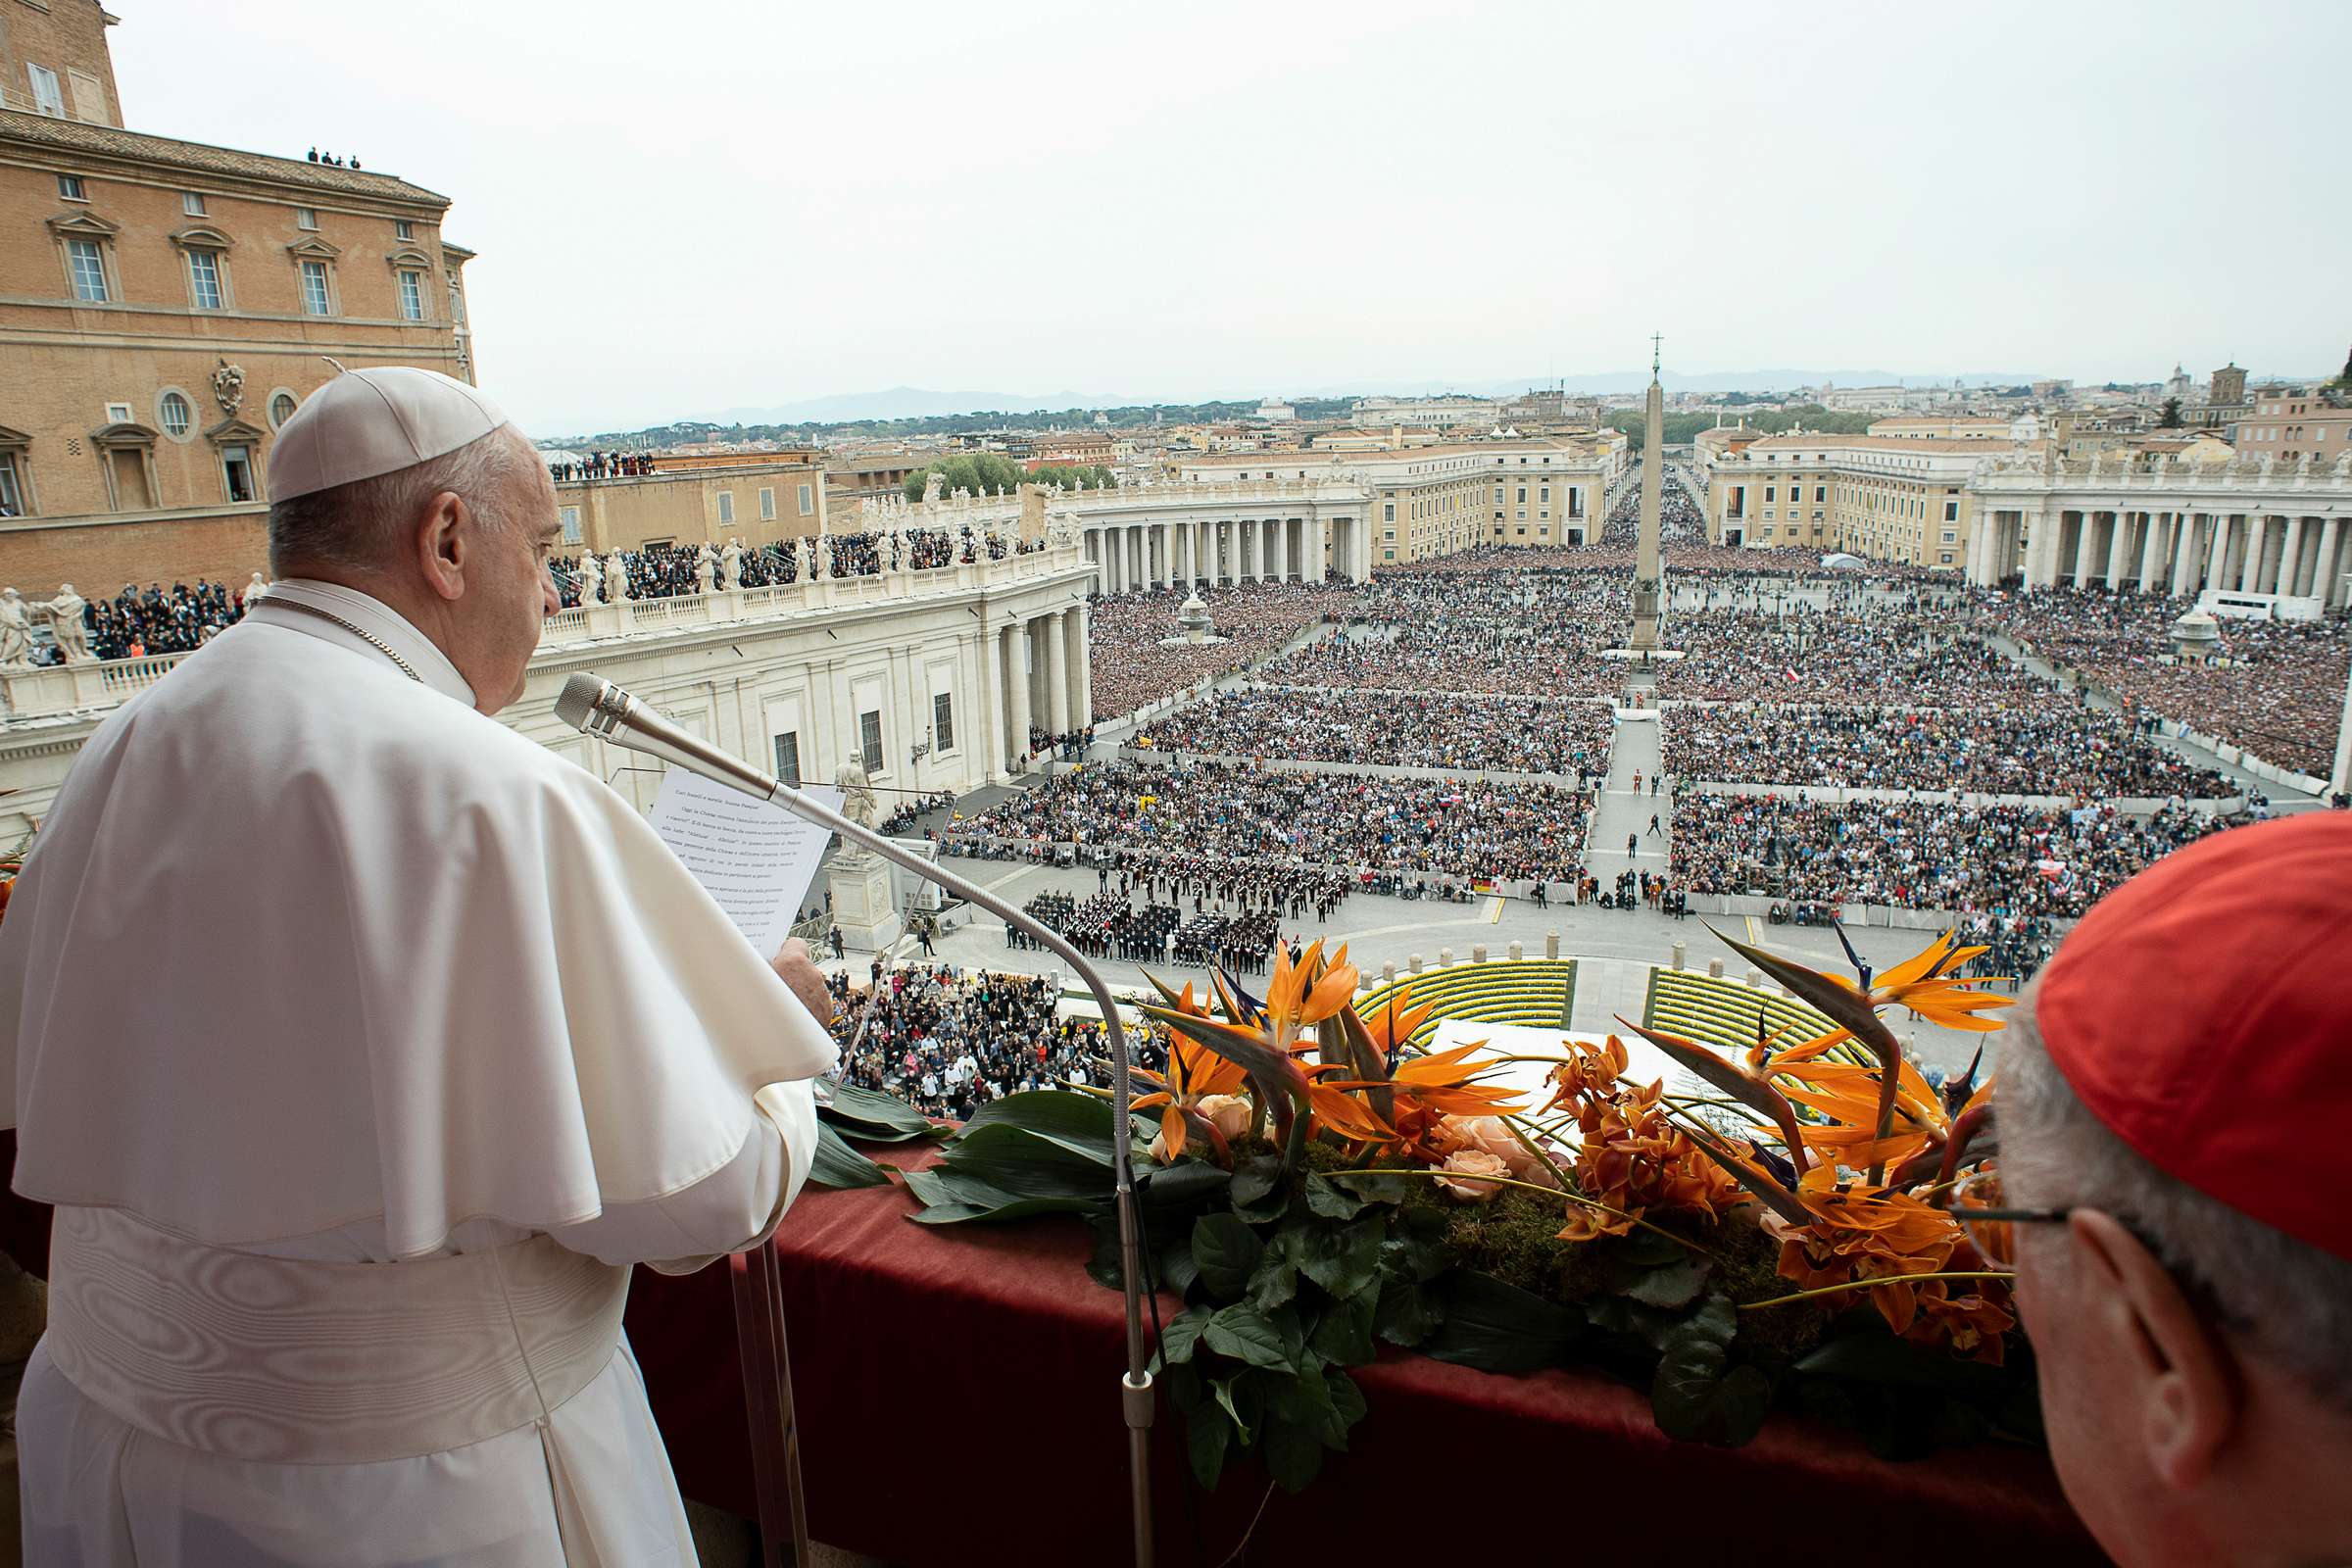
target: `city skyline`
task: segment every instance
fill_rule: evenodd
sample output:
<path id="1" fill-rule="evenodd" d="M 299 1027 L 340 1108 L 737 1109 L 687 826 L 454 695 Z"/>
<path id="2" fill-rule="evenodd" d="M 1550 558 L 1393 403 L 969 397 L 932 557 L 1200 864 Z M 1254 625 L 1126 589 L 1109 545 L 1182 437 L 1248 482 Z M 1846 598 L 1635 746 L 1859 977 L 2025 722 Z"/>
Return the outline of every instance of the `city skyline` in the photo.
<path id="1" fill-rule="evenodd" d="M 2278 5 L 2261 26 L 2220 26 L 2189 7 L 2147 7 L 2125 35 L 2103 12 L 1995 7 L 1959 19 L 1838 6 L 1764 16 L 1707 9 L 1667 30 L 1614 13 L 1486 7 L 1403 20 L 1342 11 L 1125 16 L 1052 4 L 984 15 L 916 10 L 878 53 L 871 29 L 849 14 L 713 13 L 643 37 L 618 6 L 468 8 L 428 0 L 403 29 L 330 11 L 288 30 L 277 8 L 124 9 L 113 43 L 132 121 L 150 132 L 302 156 L 314 144 L 450 195 L 450 238 L 481 252 L 469 272 L 487 385 L 532 429 L 609 428 L 883 387 L 1110 387 L 1172 402 L 1358 384 L 1369 390 L 1599 373 L 1628 364 L 1629 325 L 1663 324 L 1695 368 L 1857 363 L 1922 378 L 1978 363 L 2089 380 L 2158 377 L 2173 365 L 2332 368 L 2343 326 L 2297 312 L 2233 310 L 2237 281 L 2258 268 L 2265 301 L 2333 298 L 2328 263 L 2352 237 L 2321 138 L 2262 124 L 2266 105 L 2322 101 L 2352 22 L 2339 7 Z M 1528 91 L 1495 91 L 1497 73 L 1531 62 Z M 2260 244 L 2231 230 L 2259 214 Z"/>

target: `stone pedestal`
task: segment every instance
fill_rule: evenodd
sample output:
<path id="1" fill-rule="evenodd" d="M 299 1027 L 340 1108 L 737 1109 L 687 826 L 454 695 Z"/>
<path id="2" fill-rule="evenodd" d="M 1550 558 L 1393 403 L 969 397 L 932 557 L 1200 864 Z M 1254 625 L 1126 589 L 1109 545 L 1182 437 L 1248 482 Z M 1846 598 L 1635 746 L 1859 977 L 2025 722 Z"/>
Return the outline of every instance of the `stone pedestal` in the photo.
<path id="1" fill-rule="evenodd" d="M 846 946 L 867 952 L 880 952 L 899 938 L 903 924 L 893 902 L 890 868 L 879 857 L 865 853 L 838 855 L 827 864 L 827 885 L 832 901 L 830 919 L 840 929 Z"/>

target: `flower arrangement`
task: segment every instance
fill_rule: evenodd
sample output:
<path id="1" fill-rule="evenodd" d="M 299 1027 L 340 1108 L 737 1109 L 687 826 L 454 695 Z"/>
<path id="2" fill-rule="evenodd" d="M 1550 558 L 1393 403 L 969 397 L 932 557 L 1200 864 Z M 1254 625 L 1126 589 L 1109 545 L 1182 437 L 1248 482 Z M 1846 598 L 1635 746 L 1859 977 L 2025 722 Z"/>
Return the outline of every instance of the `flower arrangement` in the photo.
<path id="1" fill-rule="evenodd" d="M 1430 1013 L 1402 989 L 1363 1015 L 1347 951 L 1278 954 L 1262 999 L 1218 973 L 1206 998 L 1162 986 L 1144 1013 L 1170 1031 L 1169 1061 L 1135 1104 L 1133 1140 L 1151 1273 L 1183 1306 L 1158 1328 L 1158 1374 L 1185 1419 L 1190 1459 L 1203 1486 L 1247 1454 L 1289 1491 L 1305 1486 L 1366 1409 L 1350 1373 L 1388 1345 L 1497 1372 L 1587 1365 L 1647 1386 L 1657 1426 L 1678 1439 L 1738 1446 L 1781 1403 L 1848 1421 L 1889 1456 L 1985 1437 L 2038 1438 L 2032 1380 L 2008 1294 L 2003 1228 L 1964 1221 L 1968 1207 L 1997 1205 L 1989 1083 L 1930 1084 L 1880 1015 L 1897 1006 L 1951 1027 L 1989 1031 L 2007 999 L 1954 975 L 1979 950 L 1944 937 L 1877 980 L 1850 981 L 1723 939 L 1831 1023 L 1807 1041 L 1761 1039 L 1742 1060 L 1620 1019 L 1705 1086 L 1704 1094 L 1633 1079 L 1625 1038 L 1562 1042 L 1538 1094 L 1518 1095 L 1493 1081 L 1509 1060 L 1476 1044 L 1421 1053 L 1410 1042 Z M 1112 1113 L 1100 1096 L 1044 1091 L 993 1102 L 944 1143 L 936 1168 L 906 1173 L 926 1224 L 1077 1213 L 1097 1228 L 1096 1277 L 1117 1283 L 1116 1232 L 1107 1204 Z"/>

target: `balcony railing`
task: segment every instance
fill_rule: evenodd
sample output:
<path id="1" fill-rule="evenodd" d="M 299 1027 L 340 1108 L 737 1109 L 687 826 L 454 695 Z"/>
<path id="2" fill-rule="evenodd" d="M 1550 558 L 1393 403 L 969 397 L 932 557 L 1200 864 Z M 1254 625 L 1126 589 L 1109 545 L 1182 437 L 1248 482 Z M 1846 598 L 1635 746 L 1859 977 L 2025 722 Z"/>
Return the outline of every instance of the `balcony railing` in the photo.
<path id="1" fill-rule="evenodd" d="M 562 611 L 544 623 L 537 660 L 560 658 L 569 646 L 619 639 L 680 635 L 701 627 L 787 621 L 844 607 L 918 602 L 924 598 L 972 590 L 1000 589 L 1087 565 L 1078 548 L 1065 546 L 1006 558 L 915 570 L 643 600 Z M 111 710 L 160 680 L 187 654 L 171 654 L 0 672 L 0 727 L 39 720 L 55 720 Z"/>

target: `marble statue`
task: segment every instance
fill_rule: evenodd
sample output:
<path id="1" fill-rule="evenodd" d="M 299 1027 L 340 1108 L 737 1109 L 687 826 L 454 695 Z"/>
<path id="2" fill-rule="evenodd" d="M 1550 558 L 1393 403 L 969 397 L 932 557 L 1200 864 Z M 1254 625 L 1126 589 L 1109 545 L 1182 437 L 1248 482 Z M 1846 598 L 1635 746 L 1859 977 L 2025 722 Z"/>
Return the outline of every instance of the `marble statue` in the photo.
<path id="1" fill-rule="evenodd" d="M 21 669 L 28 666 L 30 621 L 26 605 L 16 588 L 11 586 L 0 591 L 0 669 Z"/>
<path id="2" fill-rule="evenodd" d="M 253 572 L 243 592 L 243 605 L 249 609 L 259 597 L 266 593 L 268 582 L 259 570 Z"/>
<path id="3" fill-rule="evenodd" d="M 870 830 L 879 822 L 878 799 L 870 781 L 870 776 L 860 760 L 853 759 L 843 762 L 837 770 L 834 781 L 844 794 L 839 811 L 853 823 Z"/>
<path id="4" fill-rule="evenodd" d="M 579 588 L 580 608 L 593 608 L 603 605 L 604 575 L 599 558 L 592 551 L 583 553 L 575 577 Z"/>
<path id="5" fill-rule="evenodd" d="M 92 656 L 88 648 L 85 618 L 86 602 L 69 582 L 61 584 L 59 595 L 44 606 L 51 618 L 53 634 L 66 662 L 72 664 L 91 662 Z"/>
<path id="6" fill-rule="evenodd" d="M 944 474 L 935 468 L 926 477 L 922 500 L 926 504 L 936 504 L 941 498 L 944 482 Z"/>
<path id="7" fill-rule="evenodd" d="M 607 596 L 608 602 L 616 605 L 630 602 L 633 596 L 630 590 L 625 559 L 621 551 L 616 548 L 610 553 L 606 564 Z"/>
<path id="8" fill-rule="evenodd" d="M 730 538 L 726 547 L 720 554 L 724 586 L 731 591 L 743 588 L 742 571 L 743 549 L 738 541 Z"/>
<path id="9" fill-rule="evenodd" d="M 833 546 L 829 535 L 820 534 L 816 539 L 815 552 L 817 575 L 828 578 L 835 575 Z"/>
<path id="10" fill-rule="evenodd" d="M 717 574 L 717 554 L 706 540 L 697 551 L 695 568 L 698 587 L 701 593 L 708 595 L 715 591 Z"/>

